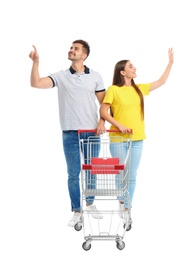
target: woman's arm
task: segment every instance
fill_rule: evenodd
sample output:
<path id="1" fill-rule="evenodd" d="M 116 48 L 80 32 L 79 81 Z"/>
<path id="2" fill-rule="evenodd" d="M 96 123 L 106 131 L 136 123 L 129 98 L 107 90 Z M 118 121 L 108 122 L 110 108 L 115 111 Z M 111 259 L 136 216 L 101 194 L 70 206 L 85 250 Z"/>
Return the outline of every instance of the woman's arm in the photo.
<path id="1" fill-rule="evenodd" d="M 100 116 L 111 124 L 113 125 L 123 133 L 129 133 L 130 131 L 130 129 L 122 125 L 111 116 L 109 112 L 108 112 L 110 108 L 110 104 L 106 103 L 102 103 L 100 109 Z"/>
<path id="2" fill-rule="evenodd" d="M 168 50 L 169 62 L 164 72 L 160 78 L 158 78 L 160 79 L 151 83 L 150 91 L 154 90 L 161 86 L 161 85 L 165 84 L 166 80 L 167 80 L 171 70 L 174 60 L 173 53 L 174 55 L 173 50 L 174 49 L 170 48 Z"/>

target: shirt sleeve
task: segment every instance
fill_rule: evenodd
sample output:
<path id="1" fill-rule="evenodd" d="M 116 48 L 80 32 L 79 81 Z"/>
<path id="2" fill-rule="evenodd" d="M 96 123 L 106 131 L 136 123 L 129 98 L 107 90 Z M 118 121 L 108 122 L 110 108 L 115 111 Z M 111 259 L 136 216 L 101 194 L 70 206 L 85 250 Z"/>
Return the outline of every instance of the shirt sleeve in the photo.
<path id="1" fill-rule="evenodd" d="M 144 96 L 149 94 L 150 90 L 151 83 L 148 83 L 144 84 L 137 84 L 138 87 L 141 91 Z"/>
<path id="2" fill-rule="evenodd" d="M 99 74 L 101 73 L 96 72 L 96 91 L 95 89 L 96 94 L 98 92 L 106 91 L 105 90 L 103 79 L 101 75 Z"/>
<path id="3" fill-rule="evenodd" d="M 109 87 L 106 92 L 106 94 L 104 98 L 103 103 L 107 103 L 112 104 L 114 97 L 114 93 L 112 87 Z"/>

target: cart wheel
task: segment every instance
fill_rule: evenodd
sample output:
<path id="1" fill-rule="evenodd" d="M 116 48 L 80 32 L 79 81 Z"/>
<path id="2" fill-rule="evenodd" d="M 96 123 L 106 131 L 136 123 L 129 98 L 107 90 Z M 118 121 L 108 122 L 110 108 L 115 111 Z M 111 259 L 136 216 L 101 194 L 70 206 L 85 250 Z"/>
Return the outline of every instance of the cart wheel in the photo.
<path id="1" fill-rule="evenodd" d="M 125 245 L 124 241 L 120 241 L 122 242 L 116 242 L 116 245 L 119 250 L 120 250 L 124 249 Z"/>
<path id="2" fill-rule="evenodd" d="M 124 230 L 125 228 L 127 232 L 128 231 L 131 230 L 132 226 L 131 222 L 126 228 L 126 225 L 125 223 L 123 227 L 124 227 Z"/>
<path id="3" fill-rule="evenodd" d="M 74 228 L 76 231 L 80 231 L 82 228 L 82 227 L 81 223 L 76 223 L 74 227 Z"/>
<path id="4" fill-rule="evenodd" d="M 82 244 L 82 248 L 86 251 L 90 250 L 91 248 L 91 244 L 90 244 L 86 242 L 85 242 Z"/>

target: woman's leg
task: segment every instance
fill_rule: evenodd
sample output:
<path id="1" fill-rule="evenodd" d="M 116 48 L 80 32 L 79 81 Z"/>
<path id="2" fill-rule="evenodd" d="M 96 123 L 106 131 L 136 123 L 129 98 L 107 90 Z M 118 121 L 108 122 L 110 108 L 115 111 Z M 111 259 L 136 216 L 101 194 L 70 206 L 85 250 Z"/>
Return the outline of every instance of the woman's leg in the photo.
<path id="1" fill-rule="evenodd" d="M 129 175 L 130 173 L 129 180 L 129 188 L 128 186 L 129 196 L 130 200 L 128 202 L 127 199 L 124 203 L 125 208 L 130 208 L 132 207 L 132 203 L 135 190 L 136 184 L 137 173 L 139 166 L 142 154 L 143 146 L 143 142 L 142 140 L 140 141 L 133 141 L 131 146 L 130 161 L 130 170 Z"/>

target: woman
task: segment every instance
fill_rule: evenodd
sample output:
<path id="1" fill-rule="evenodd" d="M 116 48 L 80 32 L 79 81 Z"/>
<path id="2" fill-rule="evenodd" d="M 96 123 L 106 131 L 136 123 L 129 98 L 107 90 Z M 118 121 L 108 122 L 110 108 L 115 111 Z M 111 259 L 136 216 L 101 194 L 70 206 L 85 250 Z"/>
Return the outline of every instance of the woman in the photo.
<path id="1" fill-rule="evenodd" d="M 132 138 L 130 158 L 130 174 L 128 191 L 129 193 L 129 200 L 124 197 L 119 198 L 119 211 L 120 217 L 123 217 L 122 211 L 128 210 L 132 207 L 132 203 L 136 182 L 137 171 L 138 169 L 142 153 L 143 145 L 143 140 L 146 138 L 145 133 L 144 110 L 144 96 L 149 94 L 149 92 L 158 88 L 165 83 L 169 75 L 174 61 L 173 54 L 173 49 L 169 47 L 168 52 L 169 61 L 167 66 L 161 77 L 156 81 L 146 84 L 135 84 L 134 79 L 136 76 L 136 69 L 130 61 L 131 60 L 121 60 L 115 65 L 112 85 L 108 88 L 104 99 L 100 109 L 100 114 L 102 118 L 108 121 L 111 125 L 111 129 L 116 129 L 121 132 L 110 132 L 110 136 L 117 136 L 122 135 L 126 139 Z M 111 146 L 110 148 L 112 157 L 117 156 L 117 149 L 115 149 L 115 143 L 111 141 Z M 123 142 L 124 155 L 126 154 L 128 142 Z M 134 130 L 131 137 L 130 129 Z M 121 158 L 122 161 L 125 158 Z"/>

